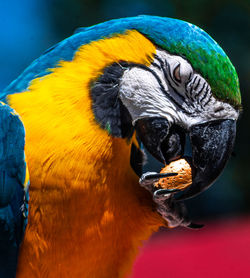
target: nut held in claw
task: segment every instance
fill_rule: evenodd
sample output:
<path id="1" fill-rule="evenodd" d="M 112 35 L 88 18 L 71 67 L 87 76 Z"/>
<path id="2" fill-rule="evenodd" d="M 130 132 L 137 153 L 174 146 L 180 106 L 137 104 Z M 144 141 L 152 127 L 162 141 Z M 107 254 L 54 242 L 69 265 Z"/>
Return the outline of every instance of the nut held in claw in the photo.
<path id="1" fill-rule="evenodd" d="M 167 165 L 163 168 L 162 169 L 160 173 L 178 173 L 178 175 L 159 179 L 160 180 L 153 185 L 157 187 L 165 189 L 178 189 L 183 190 L 185 189 L 192 184 L 192 171 L 191 167 L 188 162 L 184 159 L 181 159 L 174 161 Z"/>

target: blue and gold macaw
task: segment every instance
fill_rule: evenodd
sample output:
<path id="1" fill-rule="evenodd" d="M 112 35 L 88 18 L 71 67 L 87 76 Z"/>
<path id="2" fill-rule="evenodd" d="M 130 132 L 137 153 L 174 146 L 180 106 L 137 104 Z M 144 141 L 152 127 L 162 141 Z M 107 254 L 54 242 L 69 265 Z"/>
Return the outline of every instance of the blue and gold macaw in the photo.
<path id="1" fill-rule="evenodd" d="M 0 109 L 1 143 L 0 220 L 0 273 L 2 277 L 81 277 L 89 278 L 123 277 L 129 272 L 139 245 L 161 226 L 174 227 L 180 225 L 190 227 L 195 227 L 183 212 L 183 200 L 192 197 L 210 186 L 222 171 L 232 151 L 236 132 L 236 124 L 241 104 L 238 78 L 235 69 L 222 49 L 210 36 L 198 27 L 180 20 L 151 16 L 140 16 L 109 21 L 87 28 L 81 28 L 72 36 L 52 47 L 36 60 L 14 81 L 1 94 L 2 103 Z M 160 191 L 149 192 L 153 182 L 162 176 L 157 173 L 141 173 L 145 155 L 142 146 L 161 162 L 166 164 L 183 156 L 186 133 L 190 136 L 193 156 L 189 158 L 193 171 L 193 184 L 177 198 L 173 192 Z M 25 133 L 25 152 L 30 174 L 29 220 L 21 246 L 21 242 L 27 220 L 28 182 L 29 178 L 24 155 L 24 129 Z"/>

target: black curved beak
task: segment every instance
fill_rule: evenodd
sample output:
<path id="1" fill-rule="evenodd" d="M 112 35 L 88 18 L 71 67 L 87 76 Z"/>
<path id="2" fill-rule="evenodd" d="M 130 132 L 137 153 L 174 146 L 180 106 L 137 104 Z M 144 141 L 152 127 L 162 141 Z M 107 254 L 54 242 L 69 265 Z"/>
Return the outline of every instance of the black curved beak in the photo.
<path id="1" fill-rule="evenodd" d="M 182 200 L 190 198 L 200 193 L 210 186 L 218 177 L 224 168 L 232 152 L 236 134 L 236 121 L 232 120 L 216 120 L 192 126 L 189 132 L 190 139 L 192 147 L 192 158 L 188 158 L 192 168 L 193 184 L 180 196 L 175 200 Z M 170 128 L 167 120 L 163 118 L 145 118 L 137 121 L 135 126 L 137 134 L 144 145 L 151 154 L 160 161 L 166 164 L 174 160 L 178 159 L 184 155 L 185 141 L 185 130 L 182 128 L 174 126 Z"/>
<path id="2" fill-rule="evenodd" d="M 208 188 L 218 177 L 221 173 L 225 166 L 232 152 L 235 140 L 236 134 L 236 121 L 232 120 L 220 120 L 216 121 L 213 121 L 193 126 L 190 131 L 190 137 L 192 148 L 193 183 L 192 184 L 183 195 L 175 199 L 180 200 L 184 200 L 193 197 Z"/>

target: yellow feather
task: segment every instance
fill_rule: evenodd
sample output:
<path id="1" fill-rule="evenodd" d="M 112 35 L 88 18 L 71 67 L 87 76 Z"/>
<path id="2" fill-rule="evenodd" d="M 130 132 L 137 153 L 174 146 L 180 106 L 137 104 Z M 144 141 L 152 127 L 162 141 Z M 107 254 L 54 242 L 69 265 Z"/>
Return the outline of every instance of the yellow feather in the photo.
<path id="1" fill-rule="evenodd" d="M 108 278 L 123 277 L 131 267 L 139 245 L 163 224 L 161 217 L 154 211 L 150 194 L 138 185 L 138 178 L 130 167 L 130 144 L 123 139 L 113 138 L 97 124 L 94 118 L 90 94 L 91 83 L 101 75 L 105 67 L 115 62 L 125 61 L 149 65 L 156 50 L 154 45 L 137 31 L 128 31 L 127 33 L 81 46 L 76 53 L 72 61 L 61 61 L 57 67 L 49 70 L 50 74 L 33 80 L 26 92 L 9 95 L 8 102 L 20 115 L 26 130 L 26 152 L 30 173 L 30 205 L 29 222 L 19 260 L 18 277 L 63 277 Z"/>
<path id="2" fill-rule="evenodd" d="M 27 188 L 29 184 L 30 181 L 29 176 L 29 171 L 27 165 L 26 167 L 26 172 L 25 176 L 24 185 L 23 183 L 24 188 Z"/>

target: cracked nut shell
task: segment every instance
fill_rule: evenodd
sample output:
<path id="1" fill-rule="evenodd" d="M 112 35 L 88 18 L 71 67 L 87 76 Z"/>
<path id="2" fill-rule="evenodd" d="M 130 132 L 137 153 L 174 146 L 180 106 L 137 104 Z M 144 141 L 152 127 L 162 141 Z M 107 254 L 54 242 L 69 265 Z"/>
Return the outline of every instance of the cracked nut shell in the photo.
<path id="1" fill-rule="evenodd" d="M 172 162 L 168 165 L 167 165 L 159 172 L 162 173 L 178 173 L 178 175 L 159 179 L 159 181 L 153 184 L 157 187 L 165 189 L 179 189 L 183 190 L 185 189 L 192 184 L 192 171 L 191 167 L 188 162 L 184 159 L 183 158 Z"/>

